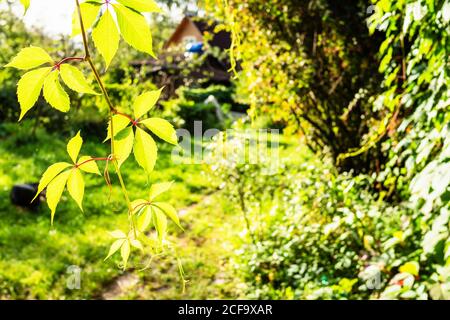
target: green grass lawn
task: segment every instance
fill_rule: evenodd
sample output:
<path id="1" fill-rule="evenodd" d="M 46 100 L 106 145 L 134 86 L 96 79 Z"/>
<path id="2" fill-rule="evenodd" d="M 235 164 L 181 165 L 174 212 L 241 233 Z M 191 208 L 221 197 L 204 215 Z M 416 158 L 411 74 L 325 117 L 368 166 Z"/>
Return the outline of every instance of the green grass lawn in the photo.
<path id="1" fill-rule="evenodd" d="M 111 243 L 111 237 L 106 232 L 125 226 L 127 222 L 126 205 L 117 182 L 113 179 L 113 187 L 111 197 L 102 177 L 85 174 L 86 186 L 84 202 L 84 214 L 79 210 L 73 200 L 65 192 L 58 207 L 53 227 L 50 226 L 50 213 L 46 203 L 42 204 L 38 212 L 31 212 L 11 205 L 9 195 L 12 186 L 17 183 L 37 182 L 47 167 L 56 162 L 69 160 L 66 150 L 66 144 L 71 136 L 63 137 L 38 130 L 36 140 L 31 139 L 29 127 L 16 124 L 2 126 L 0 149 L 0 298 L 88 298 L 101 297 L 103 290 L 117 277 L 123 273 L 118 266 L 119 261 L 117 257 L 105 262 L 103 260 Z M 151 182 L 157 182 L 174 180 L 175 184 L 165 198 L 179 210 L 198 202 L 210 192 L 206 177 L 202 172 L 202 165 L 173 165 L 170 156 L 170 149 L 167 145 L 161 144 L 156 170 L 151 177 Z M 169 288 L 174 297 L 183 295 L 181 287 L 176 262 L 172 256 L 153 263 L 151 268 L 139 273 L 140 278 L 148 279 L 153 286 Z M 142 170 L 138 168 L 132 156 L 123 166 L 123 176 L 132 198 L 145 197 L 149 184 Z M 80 154 L 96 156 L 105 156 L 109 146 L 99 143 L 103 137 L 90 137 L 86 139 Z M 66 269 L 72 265 L 78 265 L 82 269 L 81 290 L 68 290 L 66 284 L 69 274 Z M 187 251 L 179 250 L 180 258 L 185 266 L 188 280 L 190 278 L 190 269 L 199 267 L 189 260 L 193 256 Z M 191 230 L 189 222 L 183 222 L 190 237 L 200 237 L 204 230 Z M 184 295 L 194 298 L 200 293 L 188 287 Z M 179 233 L 172 224 L 169 231 L 184 240 L 187 234 Z M 159 298 L 157 291 L 147 297 Z M 205 272 L 214 273 L 215 269 L 206 268 Z M 163 266 L 158 272 L 154 272 L 155 266 Z M 136 266 L 142 265 L 145 261 L 135 261 Z"/>
<path id="2" fill-rule="evenodd" d="M 184 232 L 170 224 L 169 232 L 185 271 L 187 283 L 184 292 L 176 258 L 172 255 L 155 259 L 147 270 L 138 271 L 149 262 L 150 256 L 132 255 L 131 268 L 124 271 L 119 268 L 119 256 L 103 262 L 112 240 L 107 232 L 127 225 L 126 204 L 117 181 L 111 171 L 113 186 L 111 195 L 102 177 L 85 174 L 86 185 L 83 214 L 65 191 L 57 210 L 53 228 L 50 224 L 50 211 L 44 202 L 36 213 L 11 205 L 9 195 L 12 186 L 17 183 L 37 182 L 47 167 L 56 162 L 70 160 L 66 150 L 66 142 L 72 137 L 48 133 L 38 129 L 36 139 L 30 138 L 30 129 L 26 122 L 19 124 L 5 124 L 0 127 L 0 299 L 84 299 L 103 298 L 126 299 L 136 298 L 147 299 L 177 299 L 236 298 L 241 285 L 232 273 L 229 261 L 240 242 L 239 232 L 243 226 L 241 214 L 216 191 L 211 187 L 202 165 L 173 163 L 171 156 L 171 147 L 161 142 L 156 169 L 150 177 L 150 182 L 176 181 L 163 200 L 168 201 L 179 209 Z M 123 176 L 133 200 L 147 195 L 149 184 L 145 175 L 131 157 L 122 167 Z M 84 143 L 80 155 L 103 156 L 108 154 L 108 144 L 100 144 L 104 137 L 84 137 Z M 77 290 L 67 289 L 67 282 L 71 275 L 67 267 L 75 265 L 81 268 L 81 288 Z M 283 147 L 282 156 L 291 152 Z"/>

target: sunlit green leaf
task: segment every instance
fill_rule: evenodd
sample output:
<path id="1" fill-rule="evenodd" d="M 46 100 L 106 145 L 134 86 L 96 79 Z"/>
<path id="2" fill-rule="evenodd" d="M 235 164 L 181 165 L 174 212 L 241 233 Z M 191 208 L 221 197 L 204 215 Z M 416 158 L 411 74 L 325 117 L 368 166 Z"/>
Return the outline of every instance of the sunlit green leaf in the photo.
<path id="1" fill-rule="evenodd" d="M 139 119 L 153 108 L 160 97 L 162 91 L 162 87 L 160 90 L 150 91 L 144 93 L 137 97 L 135 101 L 134 100 L 133 108 L 135 119 Z"/>
<path id="2" fill-rule="evenodd" d="M 176 209 L 171 205 L 168 203 L 158 202 L 153 203 L 153 205 L 157 207 L 163 211 L 176 225 L 182 229 L 183 229 L 180 224 L 180 223 Z"/>
<path id="3" fill-rule="evenodd" d="M 122 231 L 120 230 L 115 230 L 108 233 L 113 237 L 113 238 L 122 239 L 126 238 L 126 234 Z"/>
<path id="4" fill-rule="evenodd" d="M 84 195 L 85 184 L 80 170 L 78 169 L 72 169 L 72 173 L 70 175 L 68 179 L 67 185 L 68 191 L 71 196 L 75 201 L 78 205 L 82 212 L 83 211 L 82 204 L 82 203 Z"/>
<path id="5" fill-rule="evenodd" d="M 34 68 L 46 63 L 54 63 L 53 59 L 51 58 L 45 50 L 39 47 L 31 46 L 21 50 L 12 60 L 12 61 L 4 67 L 14 67 L 14 68 L 26 70 Z"/>
<path id="6" fill-rule="evenodd" d="M 30 5 L 30 0 L 20 0 L 21 4 L 24 6 L 25 12 L 27 11 Z"/>
<path id="7" fill-rule="evenodd" d="M 90 86 L 82 72 L 75 67 L 71 65 L 67 64 L 62 64 L 60 67 L 60 74 L 62 79 L 67 86 L 71 89 L 75 91 L 80 93 L 97 94 Z"/>
<path id="8" fill-rule="evenodd" d="M 118 134 L 130 124 L 130 120 L 127 118 L 121 115 L 113 115 L 112 118 L 112 123 L 115 137 Z M 106 141 L 111 138 L 111 119 L 108 124 L 107 135 L 107 136 L 105 140 Z"/>
<path id="9" fill-rule="evenodd" d="M 156 144 L 151 136 L 141 129 L 137 128 L 136 132 L 136 136 L 134 146 L 134 155 L 136 160 L 141 167 L 145 170 L 147 174 L 151 173 L 154 167 L 156 161 L 157 155 L 157 148 Z"/>
<path id="10" fill-rule="evenodd" d="M 100 13 L 101 3 L 89 2 L 85 2 L 80 4 L 80 9 L 84 26 L 86 31 L 90 29 L 94 23 Z M 72 36 L 75 36 L 81 33 L 81 27 L 79 21 L 78 11 L 76 7 L 72 17 Z"/>
<path id="11" fill-rule="evenodd" d="M 47 199 L 47 203 L 51 211 L 51 221 L 52 225 L 56 209 L 59 202 L 69 176 L 72 172 L 69 170 L 64 172 L 59 175 L 53 180 L 48 184 L 46 195 Z"/>
<path id="12" fill-rule="evenodd" d="M 143 124 L 150 130 L 160 138 L 172 144 L 177 145 L 178 141 L 175 129 L 174 128 L 169 122 L 163 119 L 159 118 L 150 118 L 142 121 L 140 122 Z"/>
<path id="13" fill-rule="evenodd" d="M 153 200 L 161 194 L 164 193 L 169 190 L 173 183 L 173 181 L 171 182 L 157 183 L 152 185 L 149 192 L 149 200 L 151 201 Z"/>
<path id="14" fill-rule="evenodd" d="M 77 162 L 77 158 L 83 142 L 83 140 L 80 135 L 80 131 L 78 131 L 78 133 L 68 142 L 67 147 L 67 151 L 73 162 L 75 163 Z"/>
<path id="15" fill-rule="evenodd" d="M 115 23 L 109 10 L 106 10 L 101 17 L 97 26 L 93 29 L 92 36 L 95 45 L 105 60 L 106 68 L 109 66 L 118 49 L 120 37 Z"/>
<path id="16" fill-rule="evenodd" d="M 155 206 L 152 206 L 154 223 L 158 236 L 159 240 L 162 241 L 165 236 L 167 229 L 167 219 L 165 215 L 162 211 L 162 210 Z"/>
<path id="17" fill-rule="evenodd" d="M 101 175 L 101 174 L 97 165 L 95 161 L 89 156 L 83 156 L 78 159 L 77 164 L 80 165 L 79 168 L 80 169 L 85 172 L 92 173 L 96 174 Z"/>
<path id="18" fill-rule="evenodd" d="M 152 220 L 152 207 L 150 206 L 145 206 L 141 213 L 138 217 L 137 222 L 137 226 L 138 230 L 142 232 L 146 231 L 149 225 L 151 224 Z"/>
<path id="19" fill-rule="evenodd" d="M 127 43 L 133 47 L 138 50 L 149 54 L 155 58 L 152 47 L 152 37 L 149 26 L 145 18 L 139 13 L 130 9 L 119 4 L 113 4 L 116 13 L 119 26 L 120 32 L 122 36 Z"/>
<path id="20" fill-rule="evenodd" d="M 44 87 L 43 92 L 45 100 L 54 108 L 62 112 L 67 112 L 70 108 L 70 100 L 68 94 L 64 90 L 61 85 L 58 78 L 58 72 L 55 70 L 50 73 L 44 80 Z"/>
<path id="21" fill-rule="evenodd" d="M 132 127 L 129 127 L 121 131 L 115 138 L 114 141 L 114 150 L 115 156 L 117 159 L 119 167 L 123 164 L 123 163 L 129 156 L 133 148 L 134 136 L 133 132 Z"/>
<path id="22" fill-rule="evenodd" d="M 124 266 L 124 270 L 126 268 L 130 253 L 130 244 L 128 240 L 125 240 L 122 245 L 121 248 L 121 255 L 123 262 Z"/>
<path id="23" fill-rule="evenodd" d="M 142 244 L 139 240 L 133 239 L 131 240 L 130 241 L 131 246 L 132 246 L 138 249 L 142 250 L 144 249 Z"/>
<path id="24" fill-rule="evenodd" d="M 60 162 L 54 164 L 47 168 L 47 169 L 44 173 L 41 178 L 38 186 L 38 190 L 33 200 L 40 194 L 55 177 L 65 169 L 71 166 L 72 166 L 72 164 L 64 162 Z"/>
<path id="25" fill-rule="evenodd" d="M 21 110 L 19 121 L 23 118 L 26 113 L 33 107 L 39 97 L 42 87 L 44 83 L 45 79 L 51 70 L 51 66 L 30 71 L 22 76 L 18 83 L 17 94 Z"/>
<path id="26" fill-rule="evenodd" d="M 126 240 L 124 239 L 119 239 L 121 240 L 116 240 L 111 246 L 109 252 L 107 256 L 104 260 L 107 260 L 109 258 L 121 248 L 123 244 Z"/>
<path id="27" fill-rule="evenodd" d="M 154 0 L 118 0 L 118 2 L 126 6 L 141 12 L 162 12 L 162 11 Z"/>

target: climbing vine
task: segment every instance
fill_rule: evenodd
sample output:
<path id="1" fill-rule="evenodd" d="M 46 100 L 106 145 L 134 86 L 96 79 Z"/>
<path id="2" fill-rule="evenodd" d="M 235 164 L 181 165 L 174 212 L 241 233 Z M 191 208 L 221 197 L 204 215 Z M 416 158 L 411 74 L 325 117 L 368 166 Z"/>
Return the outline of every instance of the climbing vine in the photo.
<path id="1" fill-rule="evenodd" d="M 84 47 L 84 56 L 68 57 L 57 60 L 40 47 L 32 46 L 23 49 L 5 66 L 27 71 L 18 81 L 17 96 L 21 109 L 19 121 L 32 109 L 41 94 L 51 107 L 61 112 L 68 112 L 70 108 L 70 98 L 61 82 L 71 90 L 82 94 L 93 95 L 102 95 L 109 107 L 109 117 L 106 141 L 110 142 L 110 154 L 98 156 L 80 156 L 83 140 L 79 131 L 68 143 L 67 151 L 71 161 L 54 163 L 46 170 L 40 180 L 36 197 L 45 189 L 52 222 L 65 188 L 82 211 L 85 186 L 83 175 L 88 174 L 102 175 L 97 164 L 101 162 L 105 163 L 103 175 L 107 185 L 112 186 L 108 168 L 112 166 L 120 184 L 127 206 L 129 226 L 128 230 L 117 230 L 110 232 L 113 242 L 105 260 L 120 251 L 124 269 L 126 268 L 132 248 L 142 251 L 146 249 L 153 254 L 161 253 L 171 245 L 166 239 L 168 218 L 181 228 L 176 209 L 168 203 L 157 201 L 158 196 L 170 189 L 172 182 L 155 183 L 150 186 L 148 199 L 132 200 L 121 173 L 121 167 L 133 151 L 135 160 L 148 176 L 153 171 L 157 158 L 158 149 L 151 133 L 173 145 L 177 145 L 177 137 L 173 126 L 166 120 L 155 117 L 146 117 L 158 100 L 163 89 L 144 92 L 135 99 L 132 105 L 133 114 L 125 113 L 115 106 L 108 93 L 99 71 L 93 62 L 89 42 L 91 37 L 98 52 L 103 58 L 106 70 L 115 56 L 119 46 L 120 36 L 128 44 L 137 50 L 155 57 L 153 52 L 150 27 L 143 15 L 144 12 L 158 13 L 162 11 L 153 0 L 91 0 L 85 1 L 75 0 L 76 7 L 73 16 L 73 35 L 81 34 Z M 87 63 L 96 80 L 100 93 L 94 90 L 83 73 L 75 64 Z M 20 0 L 26 11 L 30 4 L 30 0 Z M 154 227 L 155 233 L 147 232 Z"/>

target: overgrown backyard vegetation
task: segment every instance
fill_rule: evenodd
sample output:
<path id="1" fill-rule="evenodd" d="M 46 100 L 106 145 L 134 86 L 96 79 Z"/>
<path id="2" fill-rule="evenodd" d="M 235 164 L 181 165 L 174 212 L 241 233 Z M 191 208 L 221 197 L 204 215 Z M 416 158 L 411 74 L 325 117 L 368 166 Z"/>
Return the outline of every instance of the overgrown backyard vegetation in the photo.
<path id="1" fill-rule="evenodd" d="M 168 239 L 174 247 L 159 256 L 135 248 L 125 271 L 118 254 L 104 261 L 111 243 L 110 231 L 125 228 L 129 222 L 118 179 L 111 170 L 111 190 L 101 176 L 87 176 L 83 214 L 65 192 L 52 227 L 46 202 L 34 211 L 11 204 L 10 193 L 15 184 L 37 182 L 49 164 L 67 160 L 66 143 L 80 130 L 85 141 L 81 154 L 100 155 L 109 154 L 109 145 L 104 141 L 109 108 L 101 95 L 86 99 L 84 95 L 70 92 L 71 108 L 67 114 L 55 111 L 41 98 L 20 124 L 15 85 L 21 73 L 8 67 L 0 70 L 0 299 L 236 299 L 450 299 L 450 2 L 422 0 L 380 1 L 285 0 L 269 1 L 249 0 L 205 1 L 199 4 L 218 25 L 207 33 L 228 30 L 232 48 L 222 52 L 205 44 L 202 52 L 181 51 L 182 62 L 167 60 L 165 42 L 177 25 L 168 16 L 150 19 L 154 35 L 154 49 L 170 67 L 153 65 L 148 56 L 122 45 L 106 73 L 99 55 L 93 58 L 113 102 L 122 112 L 131 113 L 130 102 L 143 92 L 165 86 L 163 96 L 150 115 L 167 119 L 184 134 L 196 132 L 195 121 L 202 121 L 202 132 L 213 127 L 223 131 L 213 137 L 195 137 L 189 142 L 180 136 L 180 145 L 191 145 L 191 154 L 157 140 L 159 161 L 148 179 L 133 159 L 123 165 L 122 174 L 132 198 L 146 198 L 152 183 L 174 181 L 171 189 L 160 198 L 176 207 L 183 230 L 168 221 Z M 27 28 L 6 6 L 0 10 L 0 65 L 6 65 L 23 46 L 39 45 L 56 56 L 71 55 L 81 50 L 70 38 L 52 39 L 38 30 Z M 211 79 L 198 77 L 198 68 L 210 58 L 237 73 L 227 81 L 215 84 Z M 81 269 L 80 289 L 68 287 L 73 265 Z M 188 7 L 190 1 L 160 1 L 165 10 Z M 267 129 L 280 129 L 258 140 L 261 131 Z"/>

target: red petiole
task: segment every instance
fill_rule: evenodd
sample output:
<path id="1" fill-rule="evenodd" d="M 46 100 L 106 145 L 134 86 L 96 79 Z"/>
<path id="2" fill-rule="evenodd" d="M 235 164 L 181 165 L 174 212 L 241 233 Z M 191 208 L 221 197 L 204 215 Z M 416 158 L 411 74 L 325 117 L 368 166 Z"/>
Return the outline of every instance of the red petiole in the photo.
<path id="1" fill-rule="evenodd" d="M 87 160 L 82 162 L 83 163 L 75 164 L 74 167 L 77 168 L 78 168 L 83 165 L 92 161 L 110 161 L 111 159 L 111 157 L 100 157 L 96 158 L 91 158 Z"/>
<path id="2" fill-rule="evenodd" d="M 83 57 L 67 57 L 58 62 L 53 66 L 53 70 L 60 70 L 60 66 L 64 63 L 71 61 L 83 61 L 86 59 Z"/>
<path id="3" fill-rule="evenodd" d="M 139 123 L 139 119 L 136 119 L 136 120 L 132 118 L 128 115 L 117 111 L 113 112 L 118 115 L 120 115 L 127 118 L 128 119 L 129 119 L 133 126 L 137 126 Z"/>

